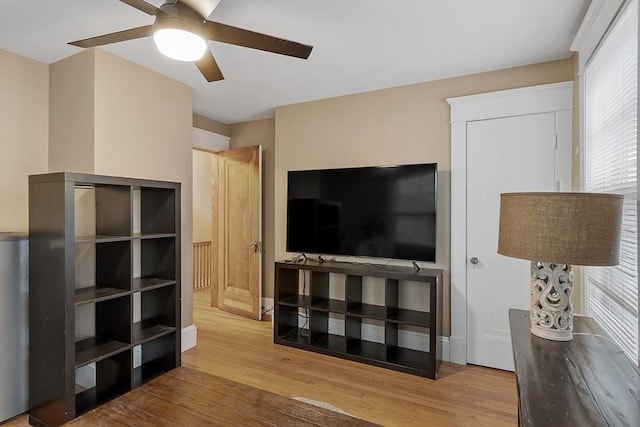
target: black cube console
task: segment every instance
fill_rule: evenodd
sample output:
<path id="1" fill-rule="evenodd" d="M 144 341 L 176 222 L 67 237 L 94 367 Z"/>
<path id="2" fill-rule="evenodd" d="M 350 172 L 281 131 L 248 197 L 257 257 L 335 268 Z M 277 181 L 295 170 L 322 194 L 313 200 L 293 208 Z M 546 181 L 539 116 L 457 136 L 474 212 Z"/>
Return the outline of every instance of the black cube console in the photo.
<path id="1" fill-rule="evenodd" d="M 442 359 L 442 288 L 442 270 L 405 267 L 337 262 L 321 262 L 308 260 L 299 263 L 275 262 L 275 292 L 274 343 L 290 346 L 435 379 Z M 367 277 L 384 278 L 384 291 L 378 291 L 379 297 L 376 301 L 368 300 Z M 414 293 L 425 299 L 417 302 L 414 295 L 408 295 L 409 284 L 403 282 L 418 282 L 411 287 Z M 335 282 L 336 275 L 343 275 L 344 286 Z"/>

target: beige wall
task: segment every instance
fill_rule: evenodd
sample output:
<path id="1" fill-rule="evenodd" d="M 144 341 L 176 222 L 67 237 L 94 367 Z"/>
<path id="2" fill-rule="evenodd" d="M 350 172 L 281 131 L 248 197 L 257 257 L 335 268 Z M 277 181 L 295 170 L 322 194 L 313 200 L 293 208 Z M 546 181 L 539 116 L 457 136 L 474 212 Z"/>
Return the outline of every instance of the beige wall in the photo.
<path id="1" fill-rule="evenodd" d="M 101 50 L 88 50 L 61 61 L 51 68 L 51 106 L 57 110 L 51 117 L 50 169 L 87 172 L 98 174 L 181 182 L 181 187 L 182 315 L 182 328 L 192 324 L 192 153 L 192 95 L 190 87 Z M 77 156 L 76 149 L 84 153 Z"/>
<path id="2" fill-rule="evenodd" d="M 274 269 L 275 253 L 273 249 L 274 244 L 274 191 L 275 133 L 275 119 L 264 119 L 255 121 L 234 124 L 230 126 L 230 149 L 258 145 L 262 145 L 263 185 L 263 215 L 262 219 L 263 229 L 263 248 L 264 252 L 263 263 L 263 297 L 273 298 L 274 286 Z"/>
<path id="3" fill-rule="evenodd" d="M 188 86 L 102 50 L 96 50 L 95 81 L 95 173 L 102 174 L 181 182 L 181 242 L 182 328 L 192 324 L 192 284 L 193 280 L 192 257 L 192 89 Z"/>
<path id="4" fill-rule="evenodd" d="M 192 150 L 193 166 L 193 242 L 212 241 L 212 186 L 211 182 L 212 176 L 212 153 L 196 150 Z"/>
<path id="5" fill-rule="evenodd" d="M 194 118 L 191 112 L 191 92 L 188 87 L 103 51 L 88 50 L 47 67 L 43 64 L 0 50 L 0 194 L 4 200 L 0 207 L 0 225 L 4 231 L 27 231 L 27 175 L 51 171 L 65 170 L 178 181 L 182 183 L 183 266 L 191 266 L 192 234 L 191 195 L 192 175 L 191 128 Z M 286 171 L 292 169 L 428 162 L 439 162 L 440 175 L 437 264 L 445 269 L 446 304 L 448 308 L 449 232 L 449 187 L 450 155 L 449 111 L 445 98 L 532 85 L 573 80 L 576 58 L 413 85 L 277 108 L 276 118 L 230 125 L 231 148 L 261 144 L 264 149 L 264 245 L 265 251 L 264 296 L 273 297 L 273 261 L 285 257 Z M 192 268 L 183 268 L 183 327 L 192 323 L 191 292 Z M 574 189 L 579 182 L 579 155 L 574 151 Z M 574 120 L 574 143 L 576 150 L 579 126 Z M 153 162 L 144 160 L 153 152 Z"/>
<path id="6" fill-rule="evenodd" d="M 193 113 L 193 127 L 204 130 L 221 135 L 230 136 L 230 131 L 228 125 L 198 114 Z"/>
<path id="7" fill-rule="evenodd" d="M 212 163 L 213 155 L 212 153 L 229 149 L 229 140 L 228 136 L 222 136 L 218 133 L 197 128 L 195 122 L 192 131 L 193 148 L 192 152 L 193 176 L 193 242 L 212 241 L 212 236 Z"/>
<path id="8" fill-rule="evenodd" d="M 275 253 L 275 259 L 285 258 L 286 212 L 286 171 L 300 169 L 437 162 L 439 169 L 437 265 L 445 270 L 445 326 L 445 334 L 450 335 L 450 287 L 449 280 L 450 258 L 449 250 L 450 244 L 450 141 L 449 108 L 446 98 L 549 83 L 573 80 L 573 64 L 571 59 L 453 78 L 281 107 L 276 109 L 274 191 L 274 247 L 266 249 Z"/>
<path id="9" fill-rule="evenodd" d="M 47 162 L 49 109 L 48 100 L 49 74 L 47 65 L 22 57 L 0 49 L 0 231 L 13 231 L 26 232 L 28 228 L 28 174 L 47 173 Z"/>
<path id="10" fill-rule="evenodd" d="M 49 69 L 50 75 L 49 103 L 50 113 L 48 166 L 50 172 L 68 171 L 72 172 L 93 173 L 95 168 L 95 151 L 93 143 L 94 139 L 95 117 L 95 50 L 85 50 L 78 54 L 51 64 Z"/>

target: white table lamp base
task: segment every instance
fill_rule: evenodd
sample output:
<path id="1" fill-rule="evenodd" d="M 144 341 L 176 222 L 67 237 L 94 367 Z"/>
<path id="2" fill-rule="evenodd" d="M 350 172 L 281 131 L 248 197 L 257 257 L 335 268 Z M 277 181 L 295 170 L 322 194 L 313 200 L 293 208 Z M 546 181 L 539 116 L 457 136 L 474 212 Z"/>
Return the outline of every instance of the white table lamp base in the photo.
<path id="1" fill-rule="evenodd" d="M 571 300 L 573 281 L 572 266 L 567 264 L 557 264 L 532 261 L 531 266 L 531 333 L 539 337 L 556 341 L 572 341 L 573 319 L 573 314 Z"/>

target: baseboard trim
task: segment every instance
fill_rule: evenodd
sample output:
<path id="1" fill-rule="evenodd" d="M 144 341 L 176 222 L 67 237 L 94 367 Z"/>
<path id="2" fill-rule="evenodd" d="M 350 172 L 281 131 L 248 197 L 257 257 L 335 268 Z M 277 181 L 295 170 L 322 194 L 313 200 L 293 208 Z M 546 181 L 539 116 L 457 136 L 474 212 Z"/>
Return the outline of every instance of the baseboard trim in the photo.
<path id="1" fill-rule="evenodd" d="M 467 363 L 466 342 L 466 338 L 462 337 L 454 336 L 450 336 L 450 361 L 457 364 L 466 365 Z"/>
<path id="2" fill-rule="evenodd" d="M 267 297 L 263 297 L 261 302 L 262 306 L 262 313 L 265 314 L 273 314 L 274 304 L 274 298 Z"/>
<path id="3" fill-rule="evenodd" d="M 181 352 L 184 352 L 196 346 L 197 344 L 197 328 L 193 324 L 181 329 Z"/>
<path id="4" fill-rule="evenodd" d="M 428 345 L 429 339 L 429 334 L 411 330 L 401 331 L 399 338 L 401 346 L 423 351 L 429 351 Z M 375 324 L 369 324 L 363 323 L 361 326 L 362 329 L 361 334 L 363 339 L 376 342 L 384 342 L 384 326 Z M 328 332 L 340 335 L 344 335 L 344 320 L 333 318 L 328 319 Z M 450 337 L 438 337 L 442 347 L 442 360 L 447 362 L 451 361 L 451 350 Z M 299 327 L 304 327 L 307 319 L 302 316 L 298 316 Z"/>
<path id="5" fill-rule="evenodd" d="M 442 348 L 442 360 L 445 361 L 449 362 L 451 361 L 450 352 L 450 339 L 451 338 L 447 337 L 442 336 L 444 337 L 439 337 L 440 342 L 441 340 Z"/>

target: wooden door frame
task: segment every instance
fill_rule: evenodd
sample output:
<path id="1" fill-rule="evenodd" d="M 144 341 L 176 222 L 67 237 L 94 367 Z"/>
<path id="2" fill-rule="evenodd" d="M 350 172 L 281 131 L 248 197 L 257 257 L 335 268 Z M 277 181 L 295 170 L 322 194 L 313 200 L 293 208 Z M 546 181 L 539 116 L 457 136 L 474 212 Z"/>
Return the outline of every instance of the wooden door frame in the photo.
<path id="1" fill-rule="evenodd" d="M 467 245 L 467 205 L 466 201 L 467 187 L 467 157 L 466 153 L 467 139 L 467 123 L 472 121 L 494 119 L 515 116 L 567 110 L 573 110 L 573 81 L 563 82 L 446 99 L 451 108 L 450 122 L 451 126 L 451 233 L 450 266 L 451 300 L 450 361 L 459 364 L 467 364 L 467 277 L 466 273 Z M 571 162 L 570 158 L 564 160 Z"/>

